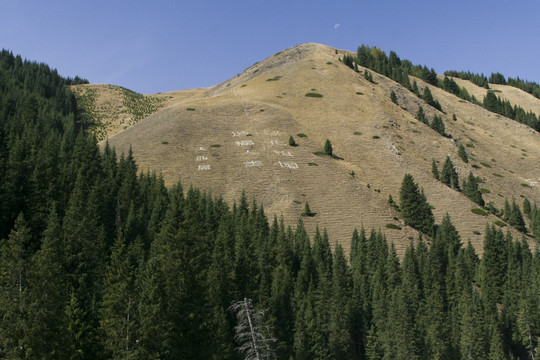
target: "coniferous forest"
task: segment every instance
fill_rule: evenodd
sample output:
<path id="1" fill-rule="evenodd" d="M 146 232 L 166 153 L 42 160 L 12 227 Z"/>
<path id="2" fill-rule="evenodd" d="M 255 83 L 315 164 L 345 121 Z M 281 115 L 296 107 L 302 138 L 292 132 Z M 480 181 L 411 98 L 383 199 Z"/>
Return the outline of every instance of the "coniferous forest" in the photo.
<path id="1" fill-rule="evenodd" d="M 481 260 L 470 243 L 465 246 L 448 215 L 435 227 L 431 215 L 416 220 L 414 213 L 407 211 L 408 221 L 428 234 L 412 241 L 401 261 L 381 231 L 359 229 L 351 233 L 350 256 L 321 229 L 309 236 L 300 220 L 294 228 L 275 218 L 268 220 L 261 205 L 243 196 L 234 204 L 228 204 L 217 196 L 178 184 L 167 189 L 159 174 L 139 173 L 132 154 L 118 154 L 108 146 L 101 152 L 96 141 L 79 122 L 76 100 L 66 85 L 87 82 L 81 78 L 64 79 L 46 65 L 26 61 L 3 50 L 0 59 L 0 359 L 243 359 L 252 354 L 262 359 L 530 359 L 540 355 L 538 340 L 540 333 L 540 252 L 494 226 L 486 227 Z M 411 176 L 406 182 L 416 193 L 418 189 Z M 242 322 L 248 318 L 250 326 L 246 335 Z M 402 187 L 402 199 L 411 198 Z M 426 201 L 422 191 L 414 197 Z M 245 344 L 246 353 L 236 350 Z"/>

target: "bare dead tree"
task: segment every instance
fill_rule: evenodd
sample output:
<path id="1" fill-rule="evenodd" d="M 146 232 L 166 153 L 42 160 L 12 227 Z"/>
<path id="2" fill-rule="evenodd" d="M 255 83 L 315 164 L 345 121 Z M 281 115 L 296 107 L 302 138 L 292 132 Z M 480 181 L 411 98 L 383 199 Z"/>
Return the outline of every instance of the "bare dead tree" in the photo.
<path id="1" fill-rule="evenodd" d="M 229 307 L 229 311 L 232 311 L 237 316 L 237 324 L 235 327 L 235 340 L 240 345 L 236 350 L 243 354 L 245 360 L 265 360 L 274 358 L 274 354 L 272 350 L 272 346 L 275 341 L 270 335 L 270 328 L 264 324 L 264 311 L 254 311 L 251 299 L 244 298 L 243 300 L 235 302 Z"/>

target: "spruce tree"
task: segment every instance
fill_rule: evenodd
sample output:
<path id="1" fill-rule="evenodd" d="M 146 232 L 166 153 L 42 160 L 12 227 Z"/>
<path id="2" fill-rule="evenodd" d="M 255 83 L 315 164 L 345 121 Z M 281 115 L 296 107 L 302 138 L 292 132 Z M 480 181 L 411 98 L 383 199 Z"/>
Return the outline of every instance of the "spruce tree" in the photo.
<path id="1" fill-rule="evenodd" d="M 289 146 L 290 146 L 294 147 L 298 145 L 296 143 L 293 136 L 291 134 L 288 141 Z"/>
<path id="2" fill-rule="evenodd" d="M 428 86 L 427 85 L 424 89 L 422 97 L 426 103 L 431 105 L 431 102 L 432 104 L 434 100 L 431 92 Z"/>
<path id="3" fill-rule="evenodd" d="M 364 71 L 364 78 L 369 81 L 369 82 L 374 83 L 372 75 L 366 68 Z"/>
<path id="4" fill-rule="evenodd" d="M 0 338 L 0 351 L 6 351 L 5 357 L 14 359 L 26 357 L 25 350 L 28 344 L 25 344 L 23 316 L 26 312 L 25 306 L 27 293 L 27 255 L 25 249 L 30 242 L 31 237 L 29 229 L 22 213 L 16 219 L 14 226 L 7 239 L 0 244 L 0 331 L 2 335 Z"/>
<path id="5" fill-rule="evenodd" d="M 460 322 L 461 333 L 459 346 L 462 359 L 484 359 L 488 351 L 488 338 L 486 334 L 486 328 L 483 316 L 483 309 L 479 293 L 471 286 L 463 290 L 459 304 Z"/>
<path id="6" fill-rule="evenodd" d="M 351 338 L 349 334 L 350 314 L 351 283 L 350 272 L 342 247 L 338 244 L 335 245 L 332 276 L 332 295 L 329 321 L 329 346 L 332 359 L 349 359 L 351 352 Z"/>
<path id="7" fill-rule="evenodd" d="M 112 249 L 111 259 L 106 271 L 105 288 L 101 310 L 100 329 L 104 335 L 106 351 L 114 357 L 123 357 L 128 358 L 134 355 L 137 337 L 138 312 L 139 292 L 135 285 L 135 278 L 140 254 L 140 243 L 126 246 L 124 236 L 120 233 Z"/>
<path id="8" fill-rule="evenodd" d="M 416 80 L 414 80 L 413 83 L 412 88 L 412 92 L 415 94 L 419 97 L 420 97 L 420 95 L 418 87 Z"/>
<path id="9" fill-rule="evenodd" d="M 522 204 L 523 212 L 527 217 L 531 218 L 532 209 L 530 201 L 525 197 L 523 201 L 523 206 Z"/>
<path id="10" fill-rule="evenodd" d="M 409 76 L 406 71 L 403 71 L 400 83 L 406 88 L 410 90 L 411 88 L 410 79 L 409 81 Z"/>
<path id="11" fill-rule="evenodd" d="M 437 164 L 435 160 L 436 159 L 432 159 L 432 173 L 435 179 L 440 180 L 440 176 Z"/>
<path id="12" fill-rule="evenodd" d="M 483 102 L 483 106 L 488 110 L 496 113 L 500 113 L 501 109 L 500 108 L 500 101 L 493 91 L 488 91 L 484 98 Z"/>
<path id="13" fill-rule="evenodd" d="M 332 157 L 333 155 L 333 148 L 329 139 L 326 139 L 324 146 L 324 150 L 325 154 L 326 154 Z"/>
<path id="14" fill-rule="evenodd" d="M 416 119 L 423 122 L 423 123 L 428 124 L 428 122 L 425 116 L 424 111 L 422 107 L 423 106 L 419 106 L 418 110 L 416 114 Z"/>
<path id="15" fill-rule="evenodd" d="M 466 163 L 468 163 L 468 156 L 464 146 L 460 142 L 458 149 L 458 156 Z"/>
<path id="16" fill-rule="evenodd" d="M 483 207 L 485 203 L 482 197 L 482 193 L 480 191 L 478 187 L 478 178 L 474 176 L 472 172 L 469 172 L 468 178 L 463 180 L 463 193 L 473 201 L 479 205 Z"/>
<path id="17" fill-rule="evenodd" d="M 431 126 L 431 128 L 443 136 L 446 136 L 445 130 L 445 126 L 441 116 L 435 115 L 434 114 L 433 120 L 430 126 Z"/>
<path id="18" fill-rule="evenodd" d="M 430 105 L 439 110 L 441 110 L 441 106 L 439 102 L 433 98 L 432 94 L 428 86 L 427 85 L 424 89 L 424 91 L 422 97 L 426 103 Z"/>
<path id="19" fill-rule="evenodd" d="M 394 91 L 392 90 L 390 94 L 390 98 L 393 103 L 397 105 L 398 105 L 398 102 L 397 97 Z"/>
<path id="20" fill-rule="evenodd" d="M 292 355 L 293 339 L 294 335 L 293 328 L 294 322 L 292 298 L 293 284 L 293 280 L 289 269 L 286 264 L 280 263 L 274 270 L 272 276 L 272 282 L 271 295 L 268 302 L 269 306 L 269 325 L 273 330 L 274 337 L 276 340 L 274 346 L 277 358 L 282 358 L 287 359 Z"/>
<path id="21" fill-rule="evenodd" d="M 503 233 L 494 226 L 487 225 L 485 230 L 484 239 L 484 252 L 481 267 L 482 291 L 482 296 L 486 304 L 492 307 L 490 310 L 494 309 L 495 303 L 501 303 L 503 288 L 506 278 L 508 253 Z"/>
<path id="22" fill-rule="evenodd" d="M 64 311 L 65 305 L 68 301 L 66 293 L 66 278 L 62 268 L 61 226 L 59 217 L 54 209 L 50 213 L 48 224 L 44 234 L 42 245 L 31 260 L 28 273 L 28 283 L 26 315 L 23 319 L 26 324 L 24 325 L 25 331 L 24 342 L 31 351 L 33 357 L 42 358 L 58 359 L 65 356 L 66 339 L 64 338 L 66 326 Z"/>
<path id="23" fill-rule="evenodd" d="M 429 203 L 428 204 L 424 194 L 419 189 L 411 174 L 405 174 L 400 190 L 400 207 L 401 215 L 407 224 L 431 236 L 433 230 L 434 220 Z"/>
<path id="24" fill-rule="evenodd" d="M 306 201 L 305 204 L 304 209 L 301 215 L 304 216 L 313 216 L 313 214 L 310 208 L 308 201 Z"/>
<path id="25" fill-rule="evenodd" d="M 459 180 L 458 175 L 451 160 L 450 159 L 448 155 L 443 166 L 440 177 L 441 182 L 454 189 L 460 191 Z"/>
<path id="26" fill-rule="evenodd" d="M 516 204 L 515 199 L 513 199 L 508 218 L 508 222 L 519 231 L 524 232 L 526 231 L 525 223 L 520 209 L 518 205 Z"/>
<path id="27" fill-rule="evenodd" d="M 167 296 L 165 275 L 162 269 L 163 262 L 162 256 L 155 254 L 149 258 L 138 278 L 140 290 L 140 300 L 138 310 L 138 315 L 140 323 L 137 336 L 138 343 L 136 351 L 139 358 L 164 358 L 166 354 L 171 353 L 172 340 L 171 334 L 175 329 L 174 320 L 168 312 L 167 303 L 169 300 Z"/>

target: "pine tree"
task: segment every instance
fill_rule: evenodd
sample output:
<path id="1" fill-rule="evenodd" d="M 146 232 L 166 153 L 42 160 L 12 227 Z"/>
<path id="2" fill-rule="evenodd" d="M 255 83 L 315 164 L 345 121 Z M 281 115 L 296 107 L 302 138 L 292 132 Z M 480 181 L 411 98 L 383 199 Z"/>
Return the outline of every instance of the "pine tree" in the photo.
<path id="1" fill-rule="evenodd" d="M 373 78 L 370 72 L 366 69 L 364 71 L 364 78 L 369 81 L 369 82 L 374 83 Z"/>
<path id="2" fill-rule="evenodd" d="M 504 360 L 508 358 L 505 353 L 501 331 L 500 332 L 499 327 L 496 323 L 491 325 L 491 333 L 489 339 L 490 339 L 489 352 L 488 358 L 491 360 Z"/>
<path id="3" fill-rule="evenodd" d="M 523 206 L 522 204 L 523 212 L 523 213 L 529 217 L 529 220 L 531 217 L 532 209 L 530 201 L 525 197 L 523 201 Z"/>
<path id="4" fill-rule="evenodd" d="M 428 86 L 427 85 L 424 89 L 422 97 L 426 103 L 431 105 L 434 101 L 432 94 Z"/>
<path id="5" fill-rule="evenodd" d="M 70 299 L 65 309 L 66 326 L 65 331 L 65 348 L 64 350 L 68 355 L 67 359 L 74 360 L 95 358 L 95 332 L 89 321 L 90 314 L 85 309 L 86 306 L 81 303 L 75 292 L 71 292 Z"/>
<path id="6" fill-rule="evenodd" d="M 390 94 L 390 98 L 393 103 L 397 105 L 399 105 L 398 102 L 397 97 L 394 91 L 392 90 Z"/>
<path id="7" fill-rule="evenodd" d="M 294 334 L 293 329 L 294 320 L 292 304 L 292 292 L 293 288 L 292 277 L 290 271 L 285 264 L 279 264 L 274 270 L 273 274 L 271 294 L 270 298 L 268 302 L 269 306 L 269 320 L 268 322 L 273 330 L 274 338 L 276 339 L 274 347 L 277 358 L 282 358 L 286 359 L 291 356 L 293 344 L 292 342 Z"/>
<path id="8" fill-rule="evenodd" d="M 428 356 L 429 359 L 447 359 L 451 358 L 451 353 L 448 340 L 449 332 L 448 322 L 446 317 L 444 297 L 443 292 L 439 284 L 435 282 L 431 287 L 426 303 L 426 308 L 427 312 L 426 317 L 426 344 Z"/>
<path id="9" fill-rule="evenodd" d="M 494 92 L 490 91 L 488 91 L 484 98 L 483 102 L 483 106 L 488 110 L 496 113 L 500 113 L 501 109 L 500 108 L 500 101 L 497 97 Z"/>
<path id="10" fill-rule="evenodd" d="M 400 80 L 400 84 L 404 86 L 406 88 L 410 90 L 411 88 L 410 79 L 409 81 L 409 76 L 406 71 L 403 71 L 402 74 L 402 76 Z"/>
<path id="11" fill-rule="evenodd" d="M 458 156 L 466 163 L 468 163 L 468 156 L 464 146 L 460 142 L 458 149 Z"/>
<path id="12" fill-rule="evenodd" d="M 524 232 L 526 231 L 525 223 L 520 209 L 518 205 L 516 203 L 514 198 L 512 202 L 512 203 L 508 217 L 508 222 L 519 231 Z"/>
<path id="13" fill-rule="evenodd" d="M 303 212 L 300 214 L 303 216 L 313 216 L 313 214 L 309 206 L 308 200 L 307 202 L 306 200 Z"/>
<path id="14" fill-rule="evenodd" d="M 431 128 L 443 136 L 446 136 L 444 123 L 441 117 L 437 115 L 434 115 L 433 120 L 430 126 L 431 126 Z"/>
<path id="15" fill-rule="evenodd" d="M 333 148 L 329 139 L 326 139 L 324 146 L 324 150 L 325 154 L 329 155 L 329 156 L 333 157 Z"/>
<path id="16" fill-rule="evenodd" d="M 435 160 L 436 159 L 432 159 L 432 173 L 435 179 L 440 180 L 440 176 L 437 164 Z"/>
<path id="17" fill-rule="evenodd" d="M 448 155 L 447 157 L 444 164 L 442 169 L 440 178 L 441 182 L 454 189 L 460 191 L 458 174 L 457 173 L 452 162 L 449 157 Z"/>
<path id="18" fill-rule="evenodd" d="M 235 238 L 234 233 L 234 226 L 231 216 L 225 216 L 221 221 L 218 229 L 212 256 L 212 262 L 209 268 L 207 281 L 208 295 L 208 302 L 212 309 L 210 332 L 208 336 L 213 349 L 212 352 L 214 360 L 222 360 L 229 359 L 234 357 L 234 351 L 233 334 L 229 325 L 229 321 L 226 310 L 234 298 L 234 294 L 237 293 L 234 282 L 234 242 Z"/>
<path id="19" fill-rule="evenodd" d="M 104 346 L 106 350 L 112 357 L 119 358 L 128 358 L 133 356 L 136 344 L 136 332 L 138 320 L 137 312 L 138 304 L 138 292 L 135 286 L 135 277 L 139 260 L 137 254 L 141 252 L 141 243 L 135 244 L 127 247 L 121 233 L 112 249 L 111 259 L 106 271 L 105 288 L 101 310 L 100 329 L 104 335 Z"/>
<path id="20" fill-rule="evenodd" d="M 297 147 L 297 143 L 295 141 L 293 136 L 291 134 L 288 141 L 289 146 L 295 147 L 296 145 Z"/>
<path id="21" fill-rule="evenodd" d="M 333 260 L 326 229 L 321 236 L 317 226 L 313 242 L 313 260 L 315 272 L 314 292 L 315 304 L 315 327 L 313 333 L 315 337 L 312 350 L 315 356 L 324 358 L 330 356 L 330 351 L 328 343 L 329 337 L 329 332 L 328 325 L 330 321 L 330 313 L 332 293 L 332 278 Z"/>
<path id="22" fill-rule="evenodd" d="M 162 257 L 156 253 L 149 258 L 138 278 L 140 293 L 140 299 L 138 311 L 138 315 L 140 323 L 137 336 L 138 343 L 136 351 L 139 358 L 164 358 L 171 353 L 172 342 L 170 333 L 175 331 L 174 320 L 168 312 L 167 306 L 168 298 L 166 292 L 166 286 L 165 275 L 162 270 Z"/>
<path id="23" fill-rule="evenodd" d="M 3 356 L 14 359 L 19 358 L 24 358 L 27 345 L 24 342 L 24 326 L 23 319 L 26 311 L 25 307 L 27 291 L 27 259 L 26 248 L 30 242 L 31 237 L 29 229 L 22 213 L 17 218 L 14 226 L 7 239 L 0 244 L 0 334 L 0 351 L 6 352 Z"/>
<path id="24" fill-rule="evenodd" d="M 504 237 L 501 230 L 497 230 L 494 224 L 491 226 L 487 225 L 485 230 L 484 241 L 484 252 L 481 267 L 482 289 L 482 296 L 486 303 L 494 307 L 495 303 L 500 303 L 502 298 L 502 288 L 506 279 L 508 253 Z"/>
<path id="25" fill-rule="evenodd" d="M 414 80 L 413 83 L 412 88 L 412 92 L 415 94 L 419 97 L 420 97 L 420 95 L 418 87 L 416 80 Z"/>
<path id="26" fill-rule="evenodd" d="M 540 320 L 540 312 L 538 306 L 539 305 L 538 294 L 535 293 L 533 285 L 527 285 L 518 303 L 517 328 L 518 332 L 518 343 L 525 348 L 527 355 L 530 359 L 533 359 L 538 346 L 538 337 L 537 335 L 540 330 L 538 325 Z"/>
<path id="27" fill-rule="evenodd" d="M 384 350 L 382 349 L 381 338 L 377 332 L 374 326 L 372 325 L 368 333 L 366 341 L 366 359 L 371 360 L 379 360 L 383 359 L 384 354 Z"/>
<path id="28" fill-rule="evenodd" d="M 482 193 L 480 191 L 478 187 L 478 179 L 474 176 L 472 172 L 469 172 L 468 178 L 463 180 L 463 193 L 473 201 L 479 205 L 483 207 L 485 203 L 482 197 Z"/>
<path id="29" fill-rule="evenodd" d="M 407 224 L 427 234 L 432 234 L 434 220 L 429 203 L 428 204 L 424 194 L 419 189 L 411 174 L 405 174 L 400 190 L 400 203 L 401 215 Z"/>
<path id="30" fill-rule="evenodd" d="M 61 233 L 61 223 L 54 208 L 50 214 L 47 228 L 46 228 L 41 248 L 36 253 L 31 260 L 28 273 L 28 284 L 26 314 L 24 318 L 25 324 L 25 332 L 24 341 L 31 350 L 31 356 L 37 358 L 59 359 L 68 355 L 64 352 L 66 345 L 64 331 L 66 327 L 64 312 L 64 307 L 68 300 L 66 296 L 66 279 L 62 268 Z"/>
<path id="31" fill-rule="evenodd" d="M 479 294 L 475 289 L 469 288 L 464 289 L 459 305 L 459 312 L 461 316 L 460 326 L 461 328 L 460 345 L 461 359 L 486 359 L 485 355 L 488 353 L 488 348 L 485 324 L 483 320 L 483 309 Z"/>
<path id="32" fill-rule="evenodd" d="M 349 334 L 350 314 L 350 309 L 349 300 L 351 296 L 351 283 L 350 274 L 346 259 L 342 247 L 338 244 L 335 245 L 332 276 L 332 296 L 329 323 L 329 348 L 332 359 L 349 359 L 351 352 L 351 338 Z"/>
<path id="33" fill-rule="evenodd" d="M 424 111 L 422 107 L 423 106 L 419 106 L 418 110 L 415 117 L 417 120 L 421 121 L 426 124 L 428 124 L 428 122 L 425 116 Z"/>
<path id="34" fill-rule="evenodd" d="M 507 198 L 505 198 L 505 201 L 503 211 L 503 220 L 508 221 L 510 217 L 511 213 L 511 208 Z"/>

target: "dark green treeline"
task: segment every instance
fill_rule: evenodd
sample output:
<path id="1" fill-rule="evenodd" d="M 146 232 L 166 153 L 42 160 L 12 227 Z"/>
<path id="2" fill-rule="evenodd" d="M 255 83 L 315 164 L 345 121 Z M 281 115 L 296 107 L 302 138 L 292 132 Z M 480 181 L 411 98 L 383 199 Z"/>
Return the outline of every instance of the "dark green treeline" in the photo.
<path id="1" fill-rule="evenodd" d="M 63 79 L 44 65 L 26 62 L 4 51 L 1 58 L 0 161 L 1 170 L 0 249 L 0 359 L 238 359 L 234 337 L 235 316 L 227 309 L 234 300 L 250 298 L 257 309 L 266 309 L 266 322 L 275 338 L 274 349 L 277 359 L 499 359 L 514 357 L 526 359 L 538 352 L 540 281 L 540 254 L 495 227 L 486 227 L 483 261 L 478 258 L 470 244 L 465 248 L 447 215 L 431 240 L 412 242 L 401 262 L 381 232 L 354 231 L 350 244 L 350 257 L 321 230 L 309 237 L 300 221 L 294 229 L 275 219 L 269 223 L 262 206 L 243 197 L 231 207 L 220 198 L 193 188 L 185 189 L 179 184 L 167 189 L 160 175 L 139 173 L 131 152 L 118 157 L 109 146 L 100 152 L 94 138 L 87 136 L 77 122 L 77 108 L 66 85 L 72 80 Z"/>

